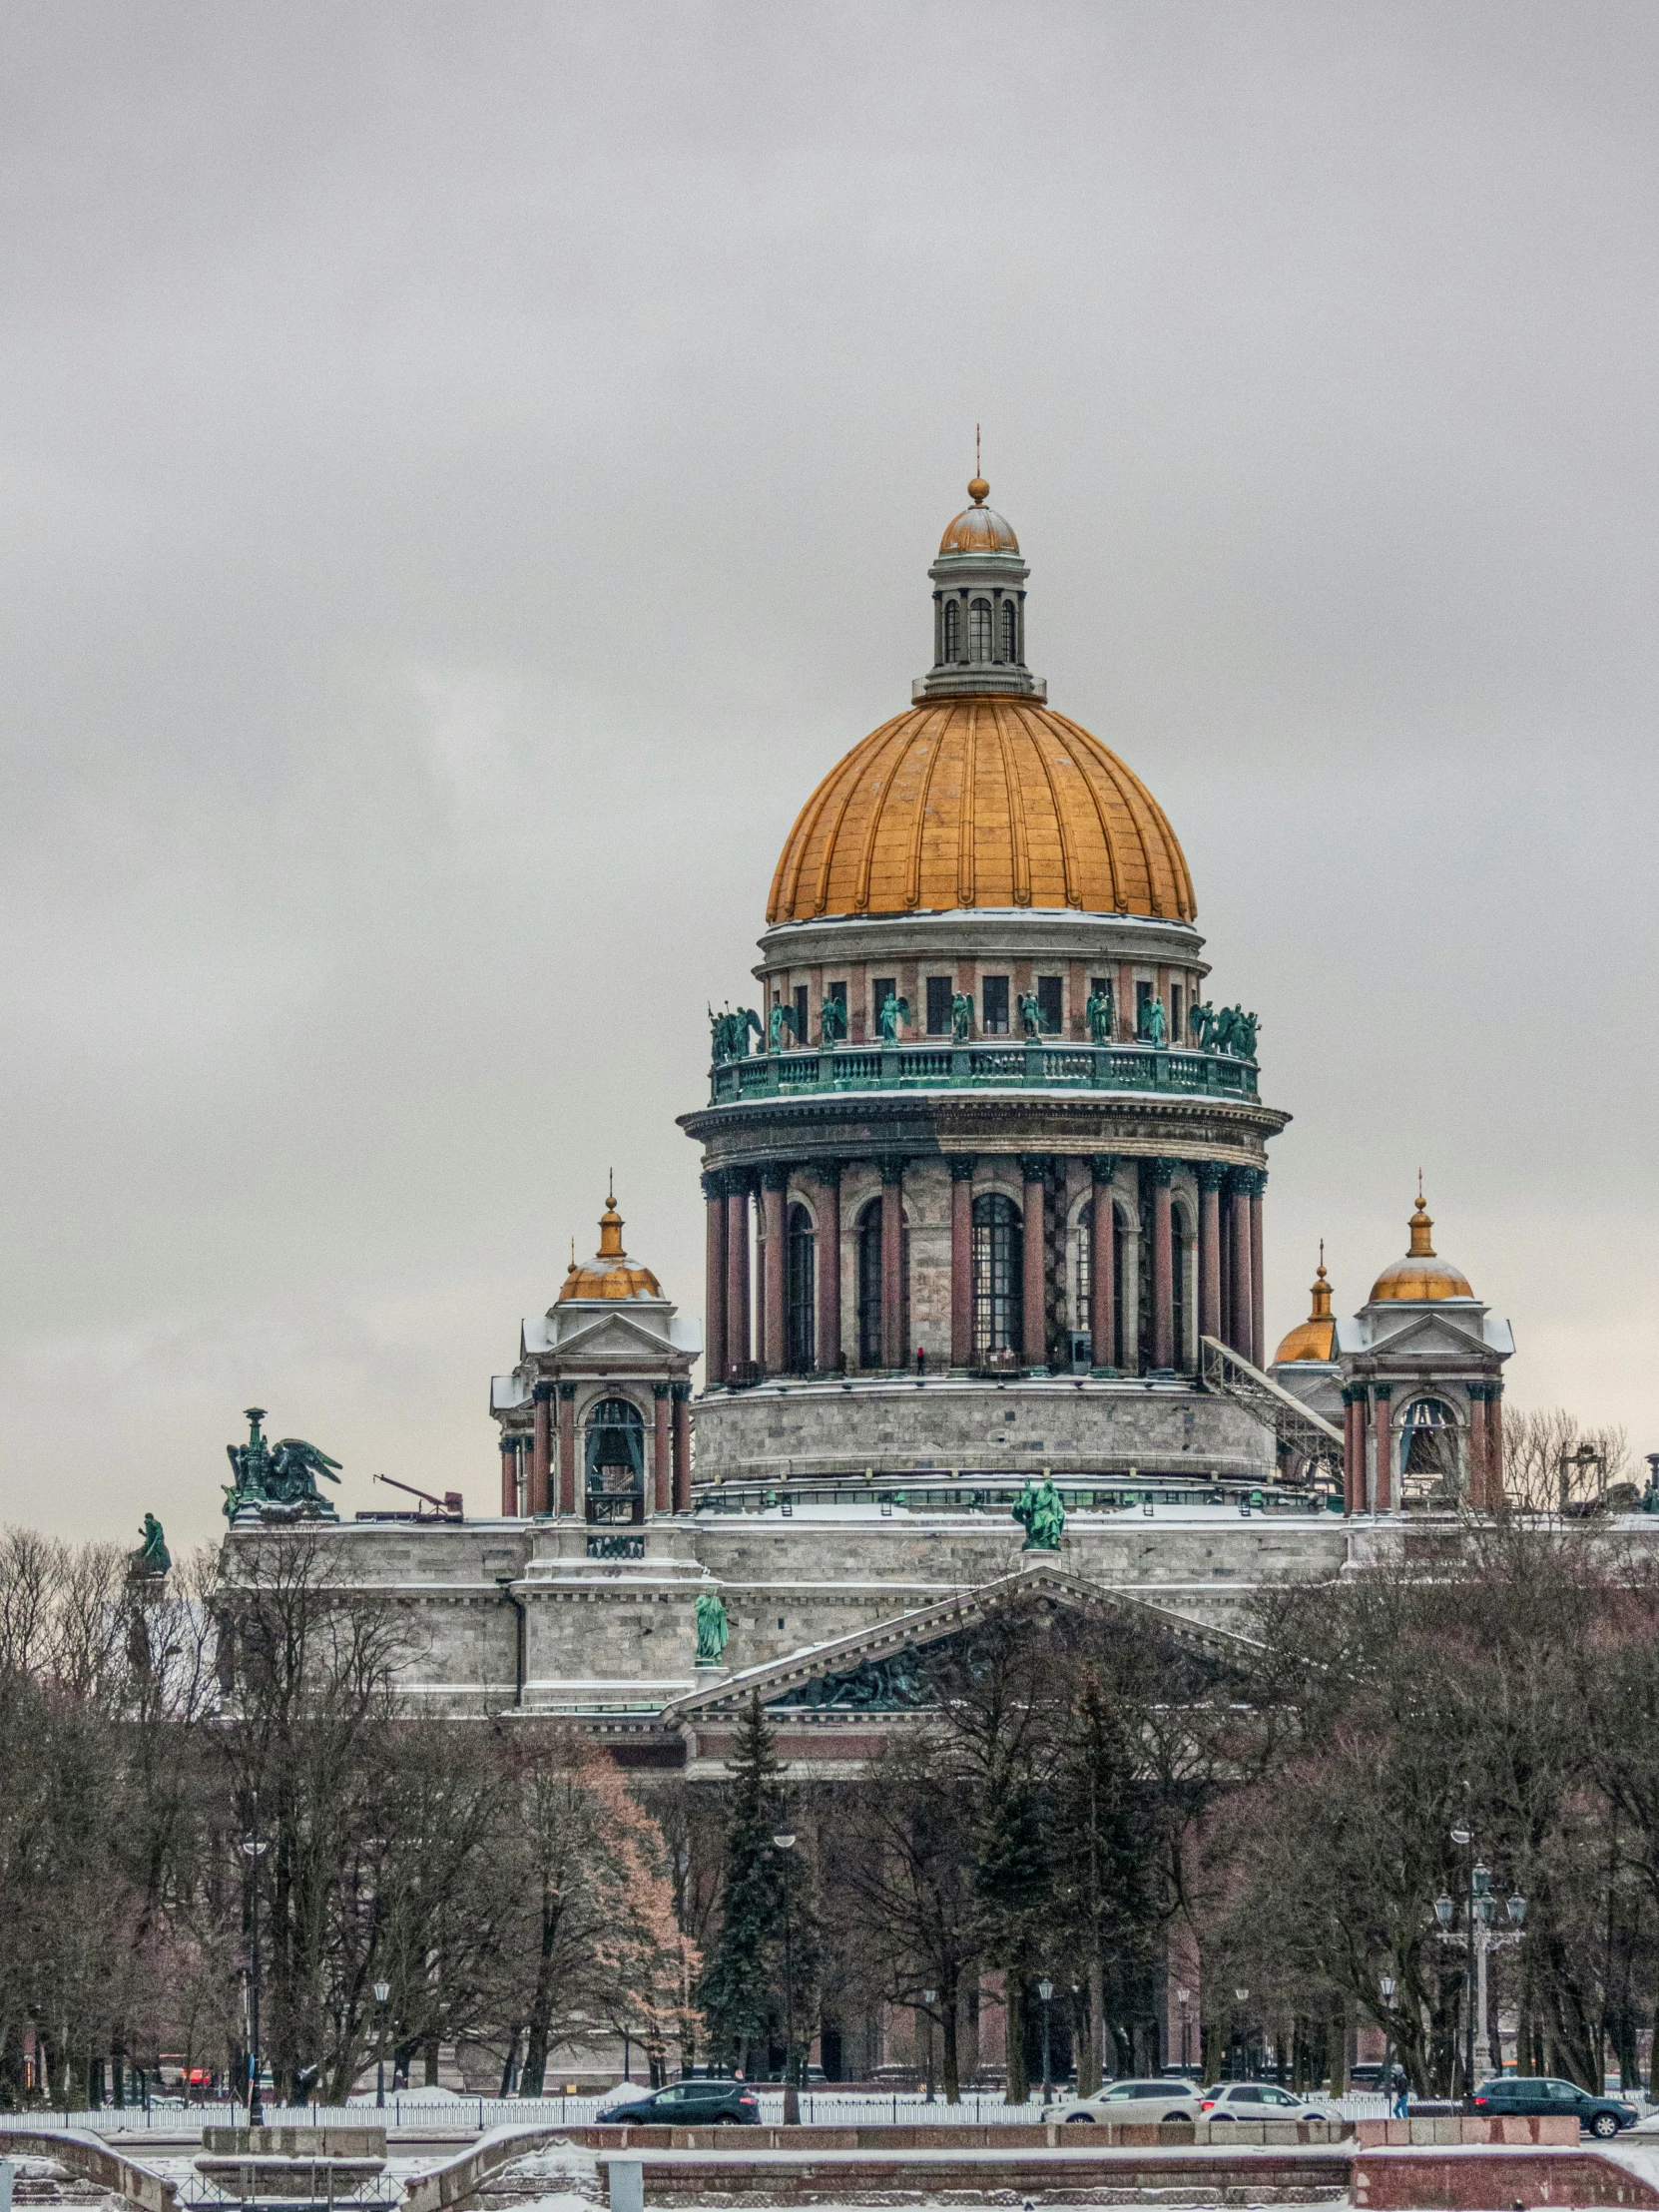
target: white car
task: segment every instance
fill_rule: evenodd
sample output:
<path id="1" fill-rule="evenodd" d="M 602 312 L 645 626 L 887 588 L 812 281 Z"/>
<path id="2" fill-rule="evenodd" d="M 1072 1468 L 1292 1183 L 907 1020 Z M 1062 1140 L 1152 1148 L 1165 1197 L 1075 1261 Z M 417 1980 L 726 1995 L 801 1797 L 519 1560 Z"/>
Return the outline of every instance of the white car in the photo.
<path id="1" fill-rule="evenodd" d="M 1271 2082 L 1229 2082 L 1216 2084 L 1201 2092 L 1200 2117 L 1211 2122 L 1284 2121 L 1333 2118 L 1332 2108 L 1293 2093 Z"/>
<path id="2" fill-rule="evenodd" d="M 1092 2123 L 1116 2121 L 1158 2125 L 1166 2121 L 1193 2121 L 1199 2118 L 1202 2092 L 1184 2078 L 1114 2079 L 1089 2096 L 1056 2104 L 1049 2113 L 1052 2118 L 1069 2123 Z"/>

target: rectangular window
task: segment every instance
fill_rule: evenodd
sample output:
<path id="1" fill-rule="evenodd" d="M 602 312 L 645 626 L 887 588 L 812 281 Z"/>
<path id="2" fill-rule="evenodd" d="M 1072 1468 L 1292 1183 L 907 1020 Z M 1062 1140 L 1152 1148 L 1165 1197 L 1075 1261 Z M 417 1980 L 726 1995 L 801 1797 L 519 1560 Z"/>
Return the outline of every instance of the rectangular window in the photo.
<path id="1" fill-rule="evenodd" d="M 1183 1007 L 1184 995 L 1182 986 L 1178 983 L 1171 986 L 1171 1003 L 1169 1027 L 1169 1040 L 1172 1045 L 1179 1046 L 1187 1042 L 1183 1026 Z"/>
<path id="2" fill-rule="evenodd" d="M 1151 1002 L 1154 994 L 1151 981 L 1137 980 L 1135 985 L 1136 999 L 1136 1035 L 1138 1039 L 1146 1039 Z"/>
<path id="3" fill-rule="evenodd" d="M 1036 980 L 1040 1026 L 1044 1033 L 1057 1034 L 1062 1025 L 1062 978 L 1058 976 L 1039 976 Z"/>
<path id="4" fill-rule="evenodd" d="M 926 1030 L 929 1035 L 937 1036 L 949 1034 L 951 1023 L 952 978 L 945 976 L 929 976 L 926 980 Z"/>
<path id="5" fill-rule="evenodd" d="M 982 978 L 982 1032 L 987 1035 L 1004 1035 L 1008 1033 L 1009 1021 L 1009 978 L 1005 975 L 1000 976 L 988 975 Z"/>
<path id="6" fill-rule="evenodd" d="M 810 1039 L 810 994 L 808 985 L 798 985 L 794 993 L 796 1022 L 795 1041 L 797 1045 L 806 1045 Z"/>

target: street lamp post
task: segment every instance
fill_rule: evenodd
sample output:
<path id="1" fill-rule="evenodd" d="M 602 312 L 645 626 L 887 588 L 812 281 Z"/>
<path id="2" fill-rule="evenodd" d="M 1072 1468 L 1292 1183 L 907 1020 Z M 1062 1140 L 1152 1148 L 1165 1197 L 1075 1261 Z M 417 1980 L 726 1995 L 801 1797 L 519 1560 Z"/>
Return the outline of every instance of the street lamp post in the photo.
<path id="1" fill-rule="evenodd" d="M 937 1997 L 937 1989 L 927 1986 L 922 1992 L 924 2004 L 927 2008 L 925 2012 L 925 2103 L 931 2106 L 935 2101 L 933 2049 L 933 2016 L 932 2009 Z"/>
<path id="2" fill-rule="evenodd" d="M 1249 2062 L 1248 2054 L 1247 2023 L 1241 2029 L 1239 2044 L 1241 2055 L 1241 2062 L 1247 2066 Z M 1235 1996 L 1241 2011 L 1251 1994 L 1248 1986 L 1240 1985 L 1235 1987 Z"/>
<path id="3" fill-rule="evenodd" d="M 242 1839 L 242 1851 L 251 1863 L 252 1887 L 251 1905 L 252 1909 L 250 2006 L 250 2042 L 249 2124 L 251 2129 L 264 2127 L 264 2110 L 261 2080 L 263 2068 L 260 2009 L 261 1993 L 260 1903 L 260 1863 L 267 1848 L 266 1840 L 259 1835 L 257 1798 L 253 1805 L 253 1825 L 250 1833 Z"/>
<path id="4" fill-rule="evenodd" d="M 1190 2066 L 1189 2043 L 1189 2009 L 1191 1990 L 1183 1985 L 1177 1989 L 1177 1999 L 1180 2012 L 1181 2063 L 1184 2070 Z"/>
<path id="5" fill-rule="evenodd" d="M 801 2119 L 796 2060 L 796 2037 L 793 1959 L 792 1885 L 793 1852 L 797 1839 L 794 1831 L 779 1831 L 771 1839 L 782 1857 L 784 1877 L 786 1995 L 786 2051 L 783 2119 L 785 2125 L 799 2125 Z"/>
<path id="6" fill-rule="evenodd" d="M 1043 2078 L 1042 2101 L 1046 2106 L 1052 2098 L 1051 2075 L 1050 2007 L 1054 1986 L 1051 1980 L 1045 1977 L 1038 1982 L 1038 1992 L 1043 2008 Z"/>
<path id="7" fill-rule="evenodd" d="M 389 1984 L 382 1980 L 373 1984 L 373 1992 L 378 2009 L 377 2024 L 377 2061 L 376 2108 L 384 2108 L 384 2056 L 385 2008 L 389 1994 Z"/>
<path id="8" fill-rule="evenodd" d="M 1517 1892 L 1507 1900 L 1506 1909 L 1511 1926 L 1507 1934 L 1492 1934 L 1495 1909 L 1489 1868 L 1474 1862 L 1472 1829 L 1461 1820 L 1451 1830 L 1451 1840 L 1467 1852 L 1464 1930 L 1452 1932 L 1453 1900 L 1444 1893 L 1433 1904 L 1442 1941 L 1461 1942 L 1465 1950 L 1464 2110 L 1472 2110 L 1476 2039 L 1483 2047 L 1489 2040 L 1488 1952 L 1521 1939 L 1527 1901 Z"/>
<path id="9" fill-rule="evenodd" d="M 1385 2114 L 1391 2112 L 1393 2100 L 1391 2086 L 1392 2054 L 1391 2017 L 1384 2020 L 1384 2040 L 1382 2062 L 1380 2077 L 1380 2085 L 1385 2098 Z M 1384 2006 L 1391 2007 L 1396 1985 L 1393 1976 L 1385 1974 L 1380 1978 L 1379 1987 L 1380 1995 Z"/>

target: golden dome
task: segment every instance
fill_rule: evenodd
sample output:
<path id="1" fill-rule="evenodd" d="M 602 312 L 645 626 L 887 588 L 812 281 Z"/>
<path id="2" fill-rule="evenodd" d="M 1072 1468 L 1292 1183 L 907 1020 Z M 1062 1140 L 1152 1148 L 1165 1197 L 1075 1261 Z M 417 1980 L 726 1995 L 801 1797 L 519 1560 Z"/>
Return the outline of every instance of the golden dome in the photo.
<path id="1" fill-rule="evenodd" d="M 973 504 L 959 514 L 947 525 L 940 542 L 939 554 L 964 553 L 1019 553 L 1018 541 L 1012 526 L 1000 515 L 984 505 L 989 489 L 988 483 L 978 475 L 966 486 Z"/>
<path id="2" fill-rule="evenodd" d="M 1428 1236 L 1433 1223 L 1425 1211 L 1420 1174 L 1416 1206 L 1409 1223 L 1410 1241 L 1407 1255 L 1382 1272 L 1372 1288 L 1371 1301 L 1434 1301 L 1474 1296 L 1470 1284 L 1457 1270 L 1438 1260 Z"/>
<path id="3" fill-rule="evenodd" d="M 1292 1330 L 1280 1344 L 1274 1364 L 1303 1361 L 1331 1362 L 1334 1357 L 1335 1324 L 1332 1314 L 1332 1293 L 1324 1263 L 1322 1239 L 1320 1249 L 1320 1260 L 1312 1290 L 1312 1304 L 1309 1319 Z"/>
<path id="4" fill-rule="evenodd" d="M 883 725 L 854 747 L 821 783 L 794 825 L 777 866 L 767 912 L 771 924 L 826 915 L 883 914 L 968 907 L 1038 907 L 1193 919 L 1197 908 L 1184 853 L 1163 812 L 1138 778 L 1088 731 L 1026 696 L 970 694 L 923 702 Z"/>
<path id="5" fill-rule="evenodd" d="M 578 1267 L 573 1255 L 566 1278 L 557 1295 L 555 1303 L 579 1300 L 619 1300 L 633 1297 L 656 1298 L 662 1297 L 657 1279 L 647 1268 L 629 1266 L 621 1240 L 623 1220 L 616 1208 L 612 1190 L 600 1220 L 601 1238 L 598 1252 L 590 1266 Z"/>

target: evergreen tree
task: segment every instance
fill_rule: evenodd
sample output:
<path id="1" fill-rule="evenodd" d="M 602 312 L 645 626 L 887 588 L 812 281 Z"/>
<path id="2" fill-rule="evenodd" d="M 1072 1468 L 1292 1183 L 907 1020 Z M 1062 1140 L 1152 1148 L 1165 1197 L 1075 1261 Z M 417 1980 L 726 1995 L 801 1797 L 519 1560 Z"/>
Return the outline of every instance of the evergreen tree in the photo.
<path id="1" fill-rule="evenodd" d="M 740 1727 L 729 1781 L 721 1897 L 721 1924 L 701 1985 L 700 2000 L 708 2025 L 712 2052 L 719 2062 L 737 2063 L 749 2074 L 752 2045 L 765 2051 L 783 1942 L 783 1874 L 771 1839 L 780 1817 L 780 1773 L 773 1732 L 755 1694 Z"/>

